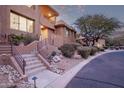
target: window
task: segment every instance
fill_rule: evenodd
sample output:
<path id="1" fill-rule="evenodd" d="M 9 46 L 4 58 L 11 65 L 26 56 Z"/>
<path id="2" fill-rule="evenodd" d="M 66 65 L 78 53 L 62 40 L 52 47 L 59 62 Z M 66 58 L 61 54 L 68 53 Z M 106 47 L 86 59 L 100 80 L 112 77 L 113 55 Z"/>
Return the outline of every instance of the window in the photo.
<path id="1" fill-rule="evenodd" d="M 14 29 L 18 30 L 19 24 L 19 16 L 15 14 L 11 13 L 10 16 L 10 27 Z"/>
<path id="2" fill-rule="evenodd" d="M 20 16 L 19 19 L 19 30 L 24 31 L 26 31 L 26 18 Z"/>
<path id="3" fill-rule="evenodd" d="M 34 25 L 32 20 L 27 20 L 27 31 L 31 33 L 33 32 L 33 27 Z"/>
<path id="4" fill-rule="evenodd" d="M 65 29 L 65 36 L 68 37 L 69 35 L 69 33 L 67 29 Z"/>
<path id="5" fill-rule="evenodd" d="M 10 28 L 13 29 L 14 29 L 26 32 L 32 33 L 34 29 L 34 21 L 19 15 L 15 14 L 16 13 L 11 13 L 10 16 Z"/>

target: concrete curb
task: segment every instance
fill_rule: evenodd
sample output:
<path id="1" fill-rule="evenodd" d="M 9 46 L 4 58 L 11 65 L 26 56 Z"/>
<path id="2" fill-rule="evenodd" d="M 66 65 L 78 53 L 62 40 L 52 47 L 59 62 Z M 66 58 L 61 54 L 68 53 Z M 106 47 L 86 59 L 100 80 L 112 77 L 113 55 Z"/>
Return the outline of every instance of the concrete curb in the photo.
<path id="1" fill-rule="evenodd" d="M 119 52 L 123 51 L 124 53 L 124 50 L 107 50 L 104 52 L 100 52 L 102 53 L 97 54 L 94 56 L 92 56 L 80 63 L 71 69 L 61 76 L 54 81 L 50 84 L 45 87 L 48 88 L 62 88 L 66 87 L 66 86 L 77 73 L 88 63 L 92 60 L 99 56 L 100 56 L 107 53 L 115 52 Z"/>

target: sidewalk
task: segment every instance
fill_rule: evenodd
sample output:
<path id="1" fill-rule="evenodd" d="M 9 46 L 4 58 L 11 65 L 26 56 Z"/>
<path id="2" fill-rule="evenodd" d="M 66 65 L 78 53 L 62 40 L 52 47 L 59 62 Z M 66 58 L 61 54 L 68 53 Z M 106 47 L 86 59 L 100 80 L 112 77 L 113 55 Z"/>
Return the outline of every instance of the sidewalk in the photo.
<path id="1" fill-rule="evenodd" d="M 35 75 L 32 75 L 38 78 L 36 81 L 36 84 L 37 88 L 42 88 L 46 87 L 46 86 L 54 81 L 59 77 L 60 77 L 60 75 L 52 72 L 48 70 L 44 70 L 44 71 Z M 34 84 L 34 80 L 33 82 L 32 77 L 29 77 L 29 82 L 33 84 Z"/>

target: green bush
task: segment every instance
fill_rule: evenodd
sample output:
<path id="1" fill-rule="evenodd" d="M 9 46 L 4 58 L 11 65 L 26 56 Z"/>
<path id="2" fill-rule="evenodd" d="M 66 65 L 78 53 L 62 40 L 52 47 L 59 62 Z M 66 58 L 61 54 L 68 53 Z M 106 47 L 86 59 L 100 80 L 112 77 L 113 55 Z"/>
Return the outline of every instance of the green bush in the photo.
<path id="1" fill-rule="evenodd" d="M 10 38 L 10 42 L 15 45 L 19 45 L 22 41 L 23 43 L 24 38 L 23 35 L 19 35 L 11 34 L 9 40 Z"/>
<path id="2" fill-rule="evenodd" d="M 105 51 L 105 49 L 103 48 L 99 48 L 99 51 Z"/>
<path id="3" fill-rule="evenodd" d="M 38 40 L 38 36 L 32 36 L 28 34 L 26 35 L 25 36 L 23 41 L 25 45 L 29 44 L 34 41 L 37 40 Z"/>
<path id="4" fill-rule="evenodd" d="M 91 51 L 90 55 L 94 55 L 97 51 L 98 53 L 98 48 L 94 47 L 91 47 Z"/>
<path id="5" fill-rule="evenodd" d="M 104 46 L 104 49 L 108 49 L 109 47 L 108 46 Z"/>
<path id="6" fill-rule="evenodd" d="M 78 47 L 77 50 L 78 48 L 78 53 L 83 57 L 81 58 L 85 58 L 85 59 L 89 57 L 87 56 L 89 56 L 91 52 L 91 48 L 89 47 Z"/>
<path id="7" fill-rule="evenodd" d="M 11 42 L 15 45 L 18 45 L 22 42 L 26 45 L 34 41 L 34 40 L 38 40 L 38 36 L 32 36 L 28 34 L 26 35 L 22 35 L 24 34 L 19 35 L 11 34 L 9 40 Z"/>
<path id="8" fill-rule="evenodd" d="M 61 50 L 62 54 L 66 57 L 67 57 L 71 58 L 74 54 L 76 49 L 76 45 L 72 44 L 65 44 L 63 45 L 57 49 Z"/>

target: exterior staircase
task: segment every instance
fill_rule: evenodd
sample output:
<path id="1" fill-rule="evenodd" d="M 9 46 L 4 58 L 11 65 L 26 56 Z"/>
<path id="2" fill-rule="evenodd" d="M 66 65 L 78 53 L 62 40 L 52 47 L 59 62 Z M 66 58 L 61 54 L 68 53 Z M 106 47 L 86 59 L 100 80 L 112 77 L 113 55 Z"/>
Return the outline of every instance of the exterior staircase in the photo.
<path id="1" fill-rule="evenodd" d="M 0 55 L 3 54 L 11 54 L 11 49 L 12 49 L 10 44 L 1 44 L 0 42 Z"/>
<path id="2" fill-rule="evenodd" d="M 43 62 L 38 58 L 36 54 L 23 54 L 22 56 L 26 63 L 25 72 L 26 75 L 28 76 L 32 76 L 41 72 L 47 69 L 47 67 L 43 64 L 45 63 L 41 63 Z"/>

